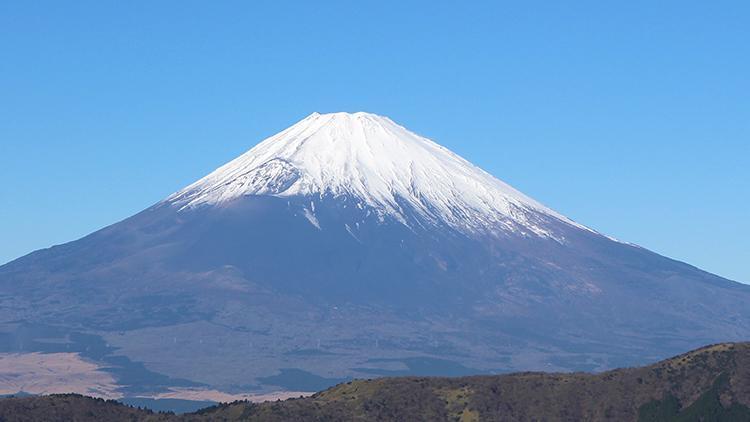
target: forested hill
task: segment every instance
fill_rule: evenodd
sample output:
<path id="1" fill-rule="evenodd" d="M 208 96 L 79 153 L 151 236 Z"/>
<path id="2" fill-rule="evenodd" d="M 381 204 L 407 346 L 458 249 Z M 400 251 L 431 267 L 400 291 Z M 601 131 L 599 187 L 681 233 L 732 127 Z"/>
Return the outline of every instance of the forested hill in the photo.
<path id="1" fill-rule="evenodd" d="M 113 402 L 72 395 L 0 399 L 0 420 L 9 421 L 71 420 L 84 421 L 106 420 L 183 421 L 221 420 L 226 421 L 337 421 L 426 420 L 433 421 L 520 420 L 580 421 L 585 420 L 646 421 L 750 421 L 750 343 L 725 343 L 706 347 L 645 367 L 614 370 L 598 374 L 520 373 L 506 375 L 451 378 L 407 377 L 354 381 L 336 386 L 307 398 L 257 404 L 240 402 L 211 407 L 195 413 L 183 415 L 159 414 L 132 408 Z"/>

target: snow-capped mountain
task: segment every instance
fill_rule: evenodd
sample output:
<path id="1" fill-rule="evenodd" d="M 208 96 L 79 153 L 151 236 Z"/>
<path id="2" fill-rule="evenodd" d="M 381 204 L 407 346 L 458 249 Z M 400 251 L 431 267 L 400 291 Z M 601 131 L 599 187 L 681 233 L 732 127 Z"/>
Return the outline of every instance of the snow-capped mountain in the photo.
<path id="1" fill-rule="evenodd" d="M 248 195 L 339 197 L 353 198 L 357 207 L 366 207 L 381 218 L 391 218 L 408 226 L 415 216 L 423 223 L 443 223 L 463 232 L 499 232 L 506 231 L 552 236 L 551 232 L 532 217 L 540 214 L 580 228 L 584 228 L 523 194 L 445 148 L 398 125 L 388 118 L 367 112 L 322 114 L 314 113 L 287 129 L 265 140 L 244 154 L 165 200 L 181 207 L 198 207 L 204 205 L 219 205 Z"/>
<path id="2" fill-rule="evenodd" d="M 407 374 L 455 374 L 531 369 L 558 370 L 593 370 L 644 363 L 709 343 L 750 339 L 750 288 L 638 247 L 603 236 L 542 205 L 434 142 L 413 133 L 385 117 L 364 113 L 312 114 L 201 179 L 138 214 L 75 241 L 33 253 L 0 267 L 0 349 L 7 352 L 76 351 L 112 370 L 132 392 L 143 394 L 176 385 L 184 387 L 209 386 L 233 390 L 264 389 L 311 390 L 352 377 Z"/>

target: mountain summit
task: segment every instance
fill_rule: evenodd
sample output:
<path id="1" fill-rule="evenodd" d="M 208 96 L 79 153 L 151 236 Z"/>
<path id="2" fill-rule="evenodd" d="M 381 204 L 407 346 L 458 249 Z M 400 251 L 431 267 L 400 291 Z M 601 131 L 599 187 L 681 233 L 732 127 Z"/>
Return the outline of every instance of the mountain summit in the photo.
<path id="1" fill-rule="evenodd" d="M 381 218 L 392 218 L 406 225 L 415 222 L 437 224 L 443 223 L 466 232 L 479 231 L 492 232 L 505 231 L 552 236 L 534 217 L 536 213 L 581 227 L 514 189 L 445 148 L 398 125 L 386 117 L 362 112 L 352 113 L 314 113 L 287 129 L 263 141 L 254 148 L 205 177 L 168 198 L 167 202 L 183 207 L 197 207 L 203 205 L 217 205 L 250 195 L 269 195 L 284 197 L 306 195 L 357 198 L 356 207 L 367 207 Z"/>
<path id="2" fill-rule="evenodd" d="M 750 288 L 630 244 L 618 242 L 574 222 L 526 196 L 443 147 L 404 128 L 385 117 L 364 113 L 312 114 L 201 179 L 138 214 L 75 241 L 33 253 L 0 267 L 0 344 L 5 352 L 76 352 L 112 372 L 131 394 L 148 395 L 176 388 L 220 388 L 227 391 L 272 390 L 312 391 L 354 377 L 389 375 L 456 375 L 517 370 L 597 370 L 646 363 L 709 343 L 750 339 Z"/>

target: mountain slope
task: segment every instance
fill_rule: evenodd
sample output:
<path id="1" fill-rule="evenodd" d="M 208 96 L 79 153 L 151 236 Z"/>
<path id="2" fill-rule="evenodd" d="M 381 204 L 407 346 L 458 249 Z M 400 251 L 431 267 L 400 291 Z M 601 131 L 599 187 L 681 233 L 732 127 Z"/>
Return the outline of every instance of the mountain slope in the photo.
<path id="1" fill-rule="evenodd" d="M 493 421 L 508 420 L 593 421 L 606 420 L 629 421 L 747 421 L 750 417 L 750 343 L 739 343 L 708 346 L 646 367 L 621 369 L 598 374 L 521 373 L 497 376 L 478 376 L 454 378 L 386 378 L 348 382 L 306 398 L 255 404 L 239 402 L 211 407 L 192 414 L 177 416 L 150 414 L 111 402 L 98 401 L 80 396 L 61 396 L 0 399 L 0 418 L 7 421 L 28 420 L 69 420 L 116 420 L 255 421 L 347 421 L 432 420 Z"/>
<path id="2" fill-rule="evenodd" d="M 234 391 L 285 389 L 295 391 L 313 391 L 349 378 L 379 375 L 447 375 L 518 370 L 601 370 L 653 361 L 706 343 L 750 339 L 750 288 L 594 232 L 541 205 L 436 144 L 411 133 L 386 118 L 365 113 L 314 114 L 195 183 L 138 214 L 74 242 L 33 253 L 0 267 L 0 351 L 76 351 L 114 372 L 132 393 L 147 394 L 177 386 L 209 386 Z M 136 366 L 141 377 L 126 380 Z"/>

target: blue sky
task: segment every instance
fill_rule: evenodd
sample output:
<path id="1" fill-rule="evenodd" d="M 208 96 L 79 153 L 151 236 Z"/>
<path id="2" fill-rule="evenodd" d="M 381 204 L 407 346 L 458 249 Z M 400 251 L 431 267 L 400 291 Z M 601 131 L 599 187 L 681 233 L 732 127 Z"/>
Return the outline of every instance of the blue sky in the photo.
<path id="1" fill-rule="evenodd" d="M 126 217 L 159 200 L 313 111 L 368 111 L 382 114 L 444 145 L 545 204 L 592 228 L 736 280 L 750 283 L 750 3 L 745 1 L 515 2 L 259 2 L 129 2 L 100 0 L 71 2 L 3 1 L 0 9 L 0 263 L 37 249 L 69 241 Z"/>

